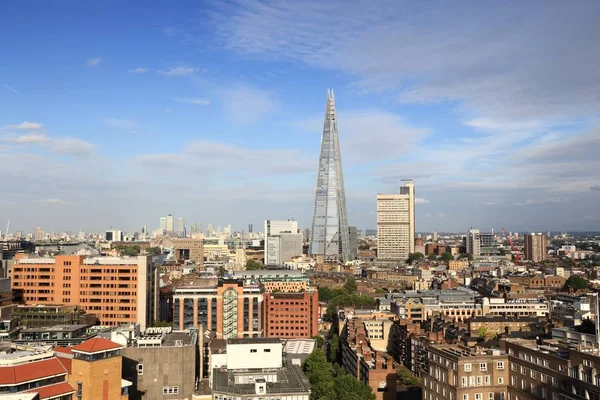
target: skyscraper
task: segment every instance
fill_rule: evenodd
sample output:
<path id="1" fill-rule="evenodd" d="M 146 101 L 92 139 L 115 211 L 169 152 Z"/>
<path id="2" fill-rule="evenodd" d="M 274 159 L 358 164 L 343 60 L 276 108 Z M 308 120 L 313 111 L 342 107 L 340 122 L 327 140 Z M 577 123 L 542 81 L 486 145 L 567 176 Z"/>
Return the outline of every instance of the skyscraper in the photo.
<path id="1" fill-rule="evenodd" d="M 327 93 L 324 127 L 323 130 L 314 205 L 310 245 L 310 254 L 314 256 L 321 256 L 325 259 L 339 259 L 346 261 L 350 259 L 348 226 L 345 199 L 339 137 L 333 89 Z"/>
<path id="2" fill-rule="evenodd" d="M 548 259 L 547 244 L 547 236 L 541 233 L 532 233 L 524 235 L 524 247 L 525 259 L 535 262 L 539 262 Z"/>
<path id="3" fill-rule="evenodd" d="M 179 237 L 185 237 L 185 225 L 184 218 L 180 217 L 177 218 L 176 227 L 176 231 Z"/>
<path id="4" fill-rule="evenodd" d="M 167 228 L 167 218 L 165 217 L 160 217 L 160 230 L 164 231 L 163 232 L 163 233 L 166 232 Z"/>
<path id="5" fill-rule="evenodd" d="M 166 218 L 166 231 L 169 232 L 174 232 L 174 217 L 170 213 Z"/>
<path id="6" fill-rule="evenodd" d="M 378 251 L 378 258 L 384 260 L 392 260 L 397 261 L 406 260 L 410 253 L 414 253 L 415 236 L 414 199 L 414 186 L 412 180 L 403 180 L 399 194 L 377 194 L 377 229 Z"/>
<path id="7" fill-rule="evenodd" d="M 265 258 L 265 265 L 282 265 L 293 257 L 302 255 L 302 235 L 298 229 L 298 222 L 291 220 L 283 221 L 265 220 L 265 248 L 264 252 Z"/>

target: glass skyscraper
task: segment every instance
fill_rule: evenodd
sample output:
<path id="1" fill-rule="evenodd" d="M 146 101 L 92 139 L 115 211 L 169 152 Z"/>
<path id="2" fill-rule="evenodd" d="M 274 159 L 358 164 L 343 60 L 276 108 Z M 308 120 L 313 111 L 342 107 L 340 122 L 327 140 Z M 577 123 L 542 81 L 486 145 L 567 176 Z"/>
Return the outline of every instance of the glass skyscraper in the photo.
<path id="1" fill-rule="evenodd" d="M 315 197 L 310 244 L 310 254 L 314 256 L 323 256 L 325 260 L 331 260 L 340 259 L 347 262 L 350 258 L 349 236 L 345 197 L 337 120 L 333 90 L 327 92 L 327 96 L 324 125 L 322 137 Z"/>

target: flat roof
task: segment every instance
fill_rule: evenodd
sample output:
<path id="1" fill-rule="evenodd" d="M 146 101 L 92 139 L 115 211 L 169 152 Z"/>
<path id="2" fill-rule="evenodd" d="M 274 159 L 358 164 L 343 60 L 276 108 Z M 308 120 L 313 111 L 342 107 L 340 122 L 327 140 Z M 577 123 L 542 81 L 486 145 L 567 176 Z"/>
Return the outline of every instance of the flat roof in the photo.
<path id="1" fill-rule="evenodd" d="M 233 338 L 227 340 L 227 344 L 257 344 L 282 343 L 281 339 L 277 338 Z"/>
<path id="2" fill-rule="evenodd" d="M 227 393 L 244 395 L 256 393 L 255 383 L 241 384 L 235 384 L 235 375 L 255 375 L 257 378 L 276 374 L 277 378 L 277 382 L 267 382 L 266 387 L 266 393 L 259 397 L 267 397 L 279 394 L 288 393 L 310 393 L 310 383 L 298 365 L 289 365 L 285 367 L 271 371 L 255 370 L 245 370 L 241 371 L 213 369 L 213 393 Z"/>
<path id="3" fill-rule="evenodd" d="M 83 324 L 76 324 L 70 325 L 64 324 L 66 325 L 56 325 L 48 327 L 32 328 L 27 328 L 23 329 L 23 332 L 45 332 L 54 331 L 73 332 L 81 329 L 85 329 L 91 325 Z"/>

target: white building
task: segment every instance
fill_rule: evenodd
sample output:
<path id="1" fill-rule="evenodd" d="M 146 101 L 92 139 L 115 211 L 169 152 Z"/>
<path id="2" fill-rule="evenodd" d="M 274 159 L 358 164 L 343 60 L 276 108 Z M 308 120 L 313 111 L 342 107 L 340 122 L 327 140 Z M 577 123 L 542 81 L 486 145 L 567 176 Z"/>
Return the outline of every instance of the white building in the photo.
<path id="1" fill-rule="evenodd" d="M 166 218 L 166 232 L 174 232 L 174 218 L 170 213 Z"/>
<path id="2" fill-rule="evenodd" d="M 297 221 L 290 220 L 286 221 L 265 220 L 265 265 L 275 265 L 279 266 L 283 265 L 294 257 L 301 256 L 302 254 L 303 238 L 302 233 L 299 233 Z"/>
<path id="3" fill-rule="evenodd" d="M 406 260 L 410 253 L 414 253 L 415 232 L 414 205 L 414 186 L 412 180 L 402 181 L 399 194 L 377 194 L 377 228 L 378 250 L 378 258 L 382 260 Z"/>
<path id="4" fill-rule="evenodd" d="M 165 217 L 160 217 L 160 230 L 164 233 L 166 231 L 167 227 L 167 218 Z"/>

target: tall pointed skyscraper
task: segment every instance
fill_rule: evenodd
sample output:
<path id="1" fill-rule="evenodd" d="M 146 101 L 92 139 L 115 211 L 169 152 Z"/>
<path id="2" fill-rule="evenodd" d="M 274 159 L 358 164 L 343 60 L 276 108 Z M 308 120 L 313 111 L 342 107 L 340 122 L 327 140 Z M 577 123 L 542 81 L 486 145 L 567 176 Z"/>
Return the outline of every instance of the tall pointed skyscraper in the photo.
<path id="1" fill-rule="evenodd" d="M 310 245 L 310 254 L 314 256 L 323 256 L 325 260 L 340 259 L 347 262 L 350 258 L 349 243 L 349 236 L 346 207 L 338 129 L 333 90 L 327 92 L 327 96 L 324 125 L 322 137 L 314 205 Z"/>

